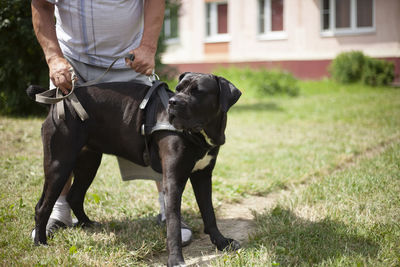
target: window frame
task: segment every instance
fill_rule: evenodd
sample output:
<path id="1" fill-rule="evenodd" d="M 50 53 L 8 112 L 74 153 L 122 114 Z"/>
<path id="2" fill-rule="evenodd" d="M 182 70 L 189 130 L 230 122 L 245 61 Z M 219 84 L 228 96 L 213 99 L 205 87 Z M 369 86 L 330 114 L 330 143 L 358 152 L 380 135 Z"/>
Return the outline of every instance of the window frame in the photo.
<path id="1" fill-rule="evenodd" d="M 171 12 L 172 8 L 166 8 L 165 11 L 163 26 L 163 29 L 162 29 L 164 37 L 164 40 L 167 45 L 170 44 L 174 44 L 179 42 L 179 14 L 177 14 L 177 36 L 175 37 L 167 37 L 166 35 L 166 31 L 170 31 L 172 34 L 172 25 Z"/>
<path id="2" fill-rule="evenodd" d="M 265 6 L 261 7 L 261 2 L 262 1 L 258 0 L 258 10 L 257 23 L 258 31 L 257 29 L 258 34 L 258 38 L 261 40 L 280 40 L 287 39 L 286 24 L 285 8 L 286 2 L 285 0 L 281 0 L 283 1 L 283 30 L 281 31 L 272 31 L 272 22 L 271 24 L 272 19 L 271 0 L 264 0 L 264 5 Z M 261 8 L 263 8 L 263 12 L 264 16 L 263 20 L 264 24 L 264 32 L 260 32 L 261 14 Z"/>
<path id="3" fill-rule="evenodd" d="M 321 32 L 321 36 L 326 37 L 334 36 L 347 35 L 352 35 L 365 34 L 372 33 L 376 31 L 376 23 L 375 19 L 376 9 L 375 0 L 372 0 L 372 26 L 362 27 L 357 27 L 357 0 L 350 0 L 350 27 L 346 28 L 336 28 L 336 0 L 329 0 L 329 28 L 324 30 L 324 8 L 323 4 L 324 0 L 320 0 L 320 14 Z"/>
<path id="4" fill-rule="evenodd" d="M 218 1 L 214 2 L 206 2 L 205 5 L 205 38 L 205 42 L 208 43 L 229 42 L 231 39 L 230 33 L 229 12 L 229 6 L 228 1 Z M 226 4 L 227 6 L 227 33 L 222 34 L 218 34 L 218 5 L 221 4 Z M 207 5 L 210 5 L 210 22 L 208 22 Z M 210 23 L 210 35 L 208 35 L 207 30 L 208 23 Z"/>

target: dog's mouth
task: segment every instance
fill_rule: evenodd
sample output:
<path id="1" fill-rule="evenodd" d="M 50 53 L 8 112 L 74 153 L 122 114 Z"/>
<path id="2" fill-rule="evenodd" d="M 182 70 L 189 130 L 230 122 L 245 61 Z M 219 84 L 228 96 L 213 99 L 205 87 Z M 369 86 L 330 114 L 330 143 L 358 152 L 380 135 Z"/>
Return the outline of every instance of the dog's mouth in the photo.
<path id="1" fill-rule="evenodd" d="M 176 110 L 172 109 L 168 109 L 168 119 L 169 123 L 173 125 L 176 129 L 181 130 L 186 130 L 194 132 L 198 132 L 202 130 L 202 126 L 197 123 L 186 114 L 185 116 L 180 116 L 183 114 L 181 114 Z"/>
<path id="2" fill-rule="evenodd" d="M 174 124 L 176 117 L 175 115 L 171 114 L 169 114 L 169 118 L 168 119 L 170 124 Z"/>
<path id="3" fill-rule="evenodd" d="M 180 124 L 180 118 L 179 120 L 178 112 L 176 110 L 169 108 L 168 111 L 168 119 L 169 123 L 173 125 L 175 128 L 179 129 L 183 129 L 183 126 L 181 122 Z"/>

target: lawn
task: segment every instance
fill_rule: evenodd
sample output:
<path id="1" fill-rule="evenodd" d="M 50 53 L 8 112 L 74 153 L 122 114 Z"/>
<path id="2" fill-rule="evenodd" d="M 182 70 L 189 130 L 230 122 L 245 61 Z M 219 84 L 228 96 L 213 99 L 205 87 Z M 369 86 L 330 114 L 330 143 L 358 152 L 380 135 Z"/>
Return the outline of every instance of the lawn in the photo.
<path id="1" fill-rule="evenodd" d="M 247 245 L 238 253 L 223 255 L 214 265 L 260 266 L 281 265 L 395 266 L 400 264 L 400 228 L 400 173 L 399 169 L 400 123 L 400 90 L 393 88 L 371 88 L 358 85 L 341 85 L 329 81 L 301 82 L 299 97 L 280 96 L 256 98 L 243 91 L 243 97 L 229 112 L 226 144 L 222 148 L 214 173 L 213 188 L 214 204 L 216 208 L 226 202 L 237 202 L 251 195 L 264 196 L 282 189 L 290 190 L 295 193 L 269 211 L 257 211 L 255 215 L 256 228 Z M 109 266 L 144 265 L 151 259 L 165 252 L 165 230 L 157 226 L 154 219 L 158 212 L 156 185 L 150 181 L 121 182 L 115 157 L 105 156 L 97 176 L 86 197 L 85 208 L 91 218 L 102 223 L 102 227 L 87 230 L 79 229 L 61 230 L 49 243 L 50 247 L 34 247 L 29 236 L 34 224 L 34 208 L 41 192 L 43 180 L 40 128 L 43 118 L 20 118 L 0 117 L 0 265 L 52 266 L 57 265 Z M 183 214 L 194 230 L 196 238 L 203 228 L 190 184 L 187 185 L 183 198 Z"/>

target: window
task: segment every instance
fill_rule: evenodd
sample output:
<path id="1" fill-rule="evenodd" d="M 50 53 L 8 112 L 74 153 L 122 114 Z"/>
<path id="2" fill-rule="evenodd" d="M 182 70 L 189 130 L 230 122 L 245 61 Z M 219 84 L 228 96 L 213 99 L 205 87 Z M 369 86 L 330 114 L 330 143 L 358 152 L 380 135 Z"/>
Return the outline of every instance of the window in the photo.
<path id="1" fill-rule="evenodd" d="M 207 35 L 206 42 L 225 42 L 229 41 L 228 26 L 228 4 L 225 2 L 211 2 L 206 4 L 206 37 Z"/>
<path id="2" fill-rule="evenodd" d="M 259 0 L 259 33 L 261 38 L 270 39 L 282 39 L 287 37 L 284 31 L 284 0 Z"/>
<path id="3" fill-rule="evenodd" d="M 163 28 L 163 33 L 164 37 L 167 42 L 174 42 L 178 40 L 178 12 L 179 6 L 177 5 L 172 5 L 168 7 L 166 7 L 165 12 Z"/>
<path id="4" fill-rule="evenodd" d="M 321 0 L 321 11 L 322 31 L 323 35 L 346 34 L 362 33 L 374 31 L 374 0 Z"/>

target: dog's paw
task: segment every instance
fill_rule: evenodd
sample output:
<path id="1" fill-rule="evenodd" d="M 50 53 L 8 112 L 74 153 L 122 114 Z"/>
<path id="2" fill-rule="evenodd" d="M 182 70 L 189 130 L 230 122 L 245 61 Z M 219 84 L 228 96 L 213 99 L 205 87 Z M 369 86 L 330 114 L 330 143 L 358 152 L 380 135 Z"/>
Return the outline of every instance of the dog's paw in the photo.
<path id="1" fill-rule="evenodd" d="M 92 220 L 88 221 L 77 221 L 73 223 L 73 227 L 90 228 L 97 227 L 101 226 L 101 223 L 95 221 L 91 221 Z"/>
<path id="2" fill-rule="evenodd" d="M 219 241 L 211 242 L 216 245 L 218 250 L 221 251 L 235 251 L 240 249 L 241 247 L 240 243 L 237 241 L 233 239 L 227 238 L 224 239 Z"/>
<path id="3" fill-rule="evenodd" d="M 184 261 L 180 260 L 168 260 L 168 262 L 167 266 L 170 267 L 185 267 L 187 266 Z"/>
<path id="4" fill-rule="evenodd" d="M 39 238 L 36 238 L 36 231 L 34 228 L 31 233 L 31 238 L 34 243 L 35 246 L 42 246 L 47 247 L 48 245 L 47 241 L 46 239 L 41 241 L 40 242 Z"/>

